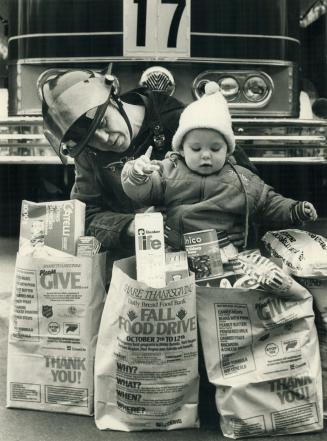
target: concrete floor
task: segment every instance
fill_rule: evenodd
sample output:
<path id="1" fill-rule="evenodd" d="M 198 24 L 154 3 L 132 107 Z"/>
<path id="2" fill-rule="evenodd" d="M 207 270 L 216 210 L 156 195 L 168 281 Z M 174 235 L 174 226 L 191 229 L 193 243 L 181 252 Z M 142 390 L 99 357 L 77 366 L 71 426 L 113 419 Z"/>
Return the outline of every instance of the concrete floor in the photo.
<path id="1" fill-rule="evenodd" d="M 16 252 L 18 245 L 17 239 L 0 238 L 0 441 L 90 441 L 106 440 L 111 441 L 199 441 L 221 441 L 225 439 L 220 432 L 212 405 L 208 411 L 202 411 L 202 423 L 200 429 L 195 429 L 164 432 L 156 431 L 131 433 L 107 431 L 102 432 L 96 428 L 92 417 L 13 409 L 6 409 L 6 370 L 7 346 L 8 318 Z M 281 440 L 289 441 L 327 441 L 327 426 L 324 431 L 319 433 L 287 436 L 282 437 Z M 264 441 L 271 440 L 270 437 L 259 438 Z"/>

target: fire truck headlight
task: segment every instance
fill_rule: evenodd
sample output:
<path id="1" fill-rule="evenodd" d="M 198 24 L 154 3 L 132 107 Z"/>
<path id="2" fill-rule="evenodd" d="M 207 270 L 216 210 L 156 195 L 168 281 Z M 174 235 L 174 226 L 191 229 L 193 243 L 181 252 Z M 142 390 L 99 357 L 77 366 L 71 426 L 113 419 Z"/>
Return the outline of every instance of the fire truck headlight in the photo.
<path id="1" fill-rule="evenodd" d="M 194 94 L 197 99 L 201 98 L 204 95 L 205 91 L 205 85 L 211 80 L 205 79 L 203 79 L 198 82 L 194 82 L 192 88 Z"/>
<path id="2" fill-rule="evenodd" d="M 218 83 L 221 89 L 222 94 L 223 94 L 227 101 L 231 101 L 237 97 L 239 93 L 240 89 L 240 87 L 236 79 L 232 77 L 224 77 L 220 79 Z"/>
<path id="3" fill-rule="evenodd" d="M 267 97 L 270 92 L 271 94 L 271 88 L 266 79 L 262 77 L 258 76 L 252 76 L 246 80 L 243 87 L 244 96 L 251 102 L 258 102 L 262 101 Z"/>

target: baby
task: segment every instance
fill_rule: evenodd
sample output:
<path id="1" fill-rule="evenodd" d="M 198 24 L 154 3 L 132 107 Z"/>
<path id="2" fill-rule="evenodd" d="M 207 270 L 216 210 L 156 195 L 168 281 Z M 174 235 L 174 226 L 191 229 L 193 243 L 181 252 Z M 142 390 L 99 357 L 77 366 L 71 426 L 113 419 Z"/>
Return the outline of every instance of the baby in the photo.
<path id="1" fill-rule="evenodd" d="M 231 157 L 235 148 L 235 140 L 228 106 L 216 83 L 211 82 L 206 85 L 205 95 L 187 106 L 181 115 L 178 128 L 172 140 L 172 152 L 168 153 L 163 161 L 151 161 L 151 146 L 145 154 L 134 161 L 126 162 L 122 172 L 122 184 L 125 192 L 133 200 L 148 206 L 166 206 L 166 224 L 171 240 L 177 249 L 183 248 L 183 233 L 214 228 L 218 232 L 229 232 L 243 221 L 247 239 L 249 219 L 257 221 L 262 219 L 274 222 L 295 225 L 308 220 L 317 220 L 317 212 L 310 202 L 301 202 L 286 198 L 276 192 L 255 174 L 249 170 L 238 165 L 234 165 Z"/>

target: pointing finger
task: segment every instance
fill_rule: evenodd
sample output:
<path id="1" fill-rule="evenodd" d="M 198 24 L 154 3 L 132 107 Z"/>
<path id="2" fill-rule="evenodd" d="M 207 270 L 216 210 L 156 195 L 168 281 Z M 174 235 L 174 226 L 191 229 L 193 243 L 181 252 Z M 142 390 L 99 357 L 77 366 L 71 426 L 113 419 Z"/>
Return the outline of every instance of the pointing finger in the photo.
<path id="1" fill-rule="evenodd" d="M 152 153 L 153 147 L 154 146 L 149 146 L 146 152 L 145 151 L 145 156 L 148 158 L 150 158 Z"/>

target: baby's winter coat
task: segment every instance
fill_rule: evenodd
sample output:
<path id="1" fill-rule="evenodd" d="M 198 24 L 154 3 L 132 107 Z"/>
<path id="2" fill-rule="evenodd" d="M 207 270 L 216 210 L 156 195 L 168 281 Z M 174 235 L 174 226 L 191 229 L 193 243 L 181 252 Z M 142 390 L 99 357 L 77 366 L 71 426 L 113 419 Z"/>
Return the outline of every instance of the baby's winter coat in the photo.
<path id="1" fill-rule="evenodd" d="M 133 161 L 127 162 L 124 167 L 122 174 L 122 181 L 123 189 L 130 198 L 147 206 L 165 206 L 167 210 L 167 216 L 166 225 L 180 234 L 212 228 L 218 231 L 230 231 L 234 225 L 238 225 L 244 221 L 247 205 L 250 219 L 256 217 L 256 221 L 265 220 L 286 224 L 292 223 L 291 208 L 297 201 L 284 197 L 276 192 L 256 175 L 247 169 L 237 165 L 232 167 L 228 162 L 219 172 L 207 176 L 201 175 L 190 170 L 186 165 L 183 158 L 172 152 L 166 159 L 161 162 L 162 166 L 160 172 L 153 172 L 148 179 L 136 183 L 132 172 L 133 168 Z"/>

